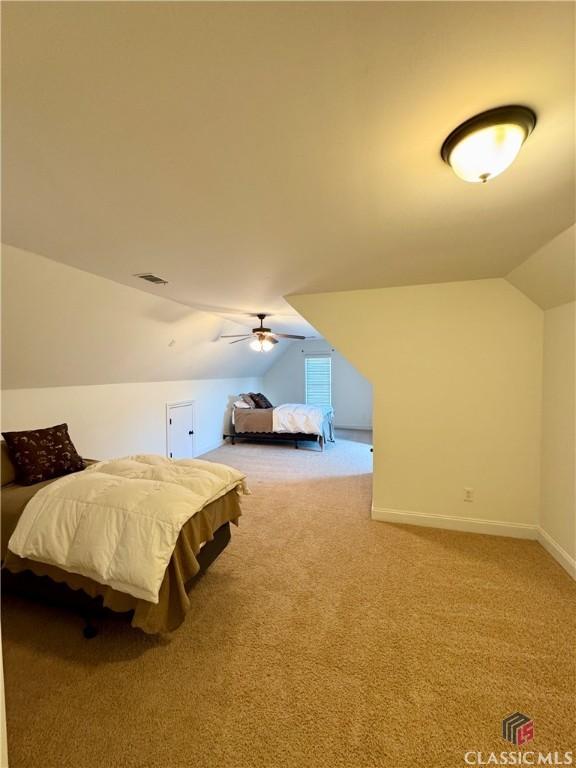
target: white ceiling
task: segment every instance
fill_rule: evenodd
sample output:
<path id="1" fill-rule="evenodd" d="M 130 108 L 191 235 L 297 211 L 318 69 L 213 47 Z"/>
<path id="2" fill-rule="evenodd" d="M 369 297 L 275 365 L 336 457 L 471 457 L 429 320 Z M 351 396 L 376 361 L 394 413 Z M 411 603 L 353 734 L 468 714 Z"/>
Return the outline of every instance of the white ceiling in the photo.
<path id="1" fill-rule="evenodd" d="M 574 7 L 573 3 L 416 3 L 10 3 L 3 3 L 3 241 L 185 304 L 209 308 L 251 326 L 250 320 L 224 310 L 290 312 L 284 295 L 504 275 L 574 221 Z M 538 124 L 513 168 L 486 186 L 465 184 L 438 157 L 442 140 L 460 121 L 481 110 L 506 103 L 525 103 L 538 113 Z M 170 282 L 163 288 L 148 286 L 131 275 L 151 270 Z M 294 317 L 277 317 L 272 325 L 279 329 L 307 328 Z"/>

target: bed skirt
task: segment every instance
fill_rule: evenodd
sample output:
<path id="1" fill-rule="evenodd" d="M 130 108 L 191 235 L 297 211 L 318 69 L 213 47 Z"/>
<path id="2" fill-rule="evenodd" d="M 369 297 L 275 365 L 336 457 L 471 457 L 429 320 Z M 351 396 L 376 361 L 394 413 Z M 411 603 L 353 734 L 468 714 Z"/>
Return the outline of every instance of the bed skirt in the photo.
<path id="1" fill-rule="evenodd" d="M 223 441 L 229 439 L 234 446 L 236 439 L 260 442 L 289 442 L 294 443 L 294 447 L 298 449 L 298 442 L 304 441 L 317 443 L 322 451 L 327 441 L 334 442 L 333 416 L 327 415 L 324 419 L 322 425 L 322 434 L 306 433 L 272 432 L 272 430 L 266 431 L 262 429 L 264 422 L 268 417 L 271 425 L 271 409 L 261 409 L 261 411 L 270 411 L 269 415 L 264 413 L 264 419 L 259 418 L 250 420 L 245 418 L 238 424 L 232 424 L 230 432 L 223 434 Z M 260 413 L 252 410 L 252 413 L 260 417 Z"/>
<path id="2" fill-rule="evenodd" d="M 87 605 L 86 597 L 100 598 L 104 607 L 119 613 L 132 612 L 131 625 L 151 634 L 173 631 L 181 625 L 191 606 L 189 593 L 193 580 L 211 564 L 230 541 L 230 522 L 236 523 L 241 515 L 239 495 L 233 490 L 205 507 L 193 516 L 182 528 L 162 583 L 159 594 L 159 602 L 155 604 L 115 590 L 81 575 L 69 573 L 55 566 L 21 558 L 8 551 L 3 566 L 5 573 L 2 586 L 24 594 L 31 594 L 61 603 L 65 602 L 78 608 L 82 602 Z"/>

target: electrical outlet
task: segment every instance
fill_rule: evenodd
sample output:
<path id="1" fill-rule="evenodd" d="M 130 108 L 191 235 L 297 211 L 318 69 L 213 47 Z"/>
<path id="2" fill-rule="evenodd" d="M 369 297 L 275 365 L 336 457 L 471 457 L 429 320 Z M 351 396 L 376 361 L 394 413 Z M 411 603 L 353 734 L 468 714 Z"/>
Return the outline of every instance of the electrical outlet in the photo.
<path id="1" fill-rule="evenodd" d="M 474 489 L 472 488 L 464 488 L 464 497 L 463 497 L 465 502 L 473 502 L 474 500 Z"/>

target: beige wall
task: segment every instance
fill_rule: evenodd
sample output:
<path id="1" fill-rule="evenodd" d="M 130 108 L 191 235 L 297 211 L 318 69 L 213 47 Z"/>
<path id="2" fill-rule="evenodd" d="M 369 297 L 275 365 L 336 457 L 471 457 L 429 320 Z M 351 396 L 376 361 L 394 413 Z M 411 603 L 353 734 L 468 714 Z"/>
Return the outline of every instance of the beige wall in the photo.
<path id="1" fill-rule="evenodd" d="M 542 429 L 542 481 L 540 526 L 544 535 L 543 545 L 557 549 L 553 554 L 565 560 L 565 565 L 576 576 L 575 562 L 576 554 L 575 441 L 575 331 L 576 318 L 574 301 L 548 310 L 544 314 L 543 414 Z"/>
<path id="2" fill-rule="evenodd" d="M 257 378 L 232 379 L 141 383 L 6 390 L 2 391 L 2 430 L 18 430 L 49 426 L 63 422 L 68 423 L 72 439 L 82 456 L 98 459 L 140 453 L 154 453 L 166 455 L 166 403 L 190 400 L 195 402 L 194 414 L 195 454 L 199 455 L 214 448 L 222 442 L 223 429 L 229 426 L 229 406 L 239 392 L 260 390 L 261 380 Z"/>
<path id="3" fill-rule="evenodd" d="M 291 303 L 374 384 L 374 516 L 398 521 L 534 537 L 538 520 L 541 411 L 542 311 L 504 279 L 487 280 L 289 297 Z M 474 488 L 474 502 L 464 502 L 464 488 Z M 357 333 L 361 324 L 370 329 L 370 333 Z"/>

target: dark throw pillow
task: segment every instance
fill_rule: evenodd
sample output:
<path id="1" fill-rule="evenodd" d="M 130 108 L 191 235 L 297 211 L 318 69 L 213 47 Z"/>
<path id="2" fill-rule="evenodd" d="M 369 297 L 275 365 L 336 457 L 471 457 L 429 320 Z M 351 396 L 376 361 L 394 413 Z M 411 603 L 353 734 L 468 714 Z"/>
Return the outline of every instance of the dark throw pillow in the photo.
<path id="1" fill-rule="evenodd" d="M 269 408 L 273 408 L 274 406 L 273 405 L 267 397 L 261 393 L 258 393 L 261 400 L 261 401 L 266 404 L 262 407 Z"/>
<path id="2" fill-rule="evenodd" d="M 264 409 L 273 408 L 273 406 L 267 398 L 261 393 L 252 393 L 251 391 L 250 396 L 255 403 L 257 409 Z"/>
<path id="3" fill-rule="evenodd" d="M 85 469 L 84 462 L 77 452 L 69 436 L 67 423 L 48 428 L 25 431 L 2 433 L 11 459 L 15 469 L 17 483 L 25 485 L 30 485 Z"/>
<path id="4" fill-rule="evenodd" d="M 240 397 L 243 401 L 247 403 L 251 408 L 256 408 L 256 404 L 252 398 L 249 394 L 241 394 Z"/>

